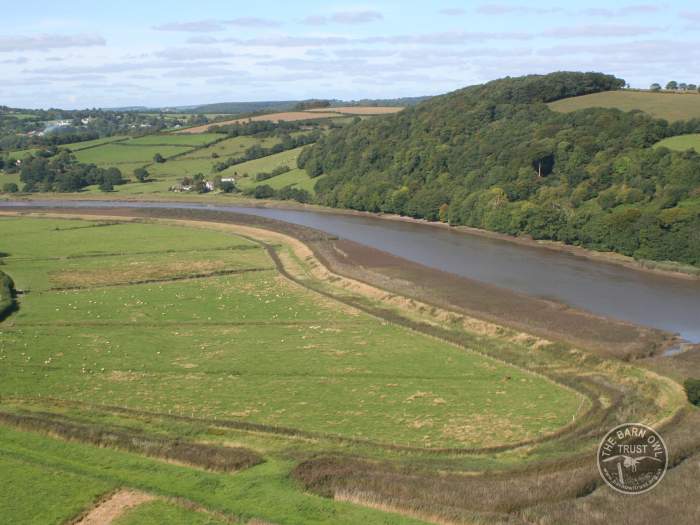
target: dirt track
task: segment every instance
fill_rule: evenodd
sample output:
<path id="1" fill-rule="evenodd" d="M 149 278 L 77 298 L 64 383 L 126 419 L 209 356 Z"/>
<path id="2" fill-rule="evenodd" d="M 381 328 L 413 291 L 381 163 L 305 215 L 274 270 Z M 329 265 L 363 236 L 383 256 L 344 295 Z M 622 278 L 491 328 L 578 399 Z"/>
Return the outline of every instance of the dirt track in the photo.
<path id="1" fill-rule="evenodd" d="M 117 492 L 107 499 L 101 502 L 75 523 L 75 525 L 108 525 L 118 518 L 129 509 L 155 499 L 155 497 L 151 495 L 137 491 L 124 489 Z"/>

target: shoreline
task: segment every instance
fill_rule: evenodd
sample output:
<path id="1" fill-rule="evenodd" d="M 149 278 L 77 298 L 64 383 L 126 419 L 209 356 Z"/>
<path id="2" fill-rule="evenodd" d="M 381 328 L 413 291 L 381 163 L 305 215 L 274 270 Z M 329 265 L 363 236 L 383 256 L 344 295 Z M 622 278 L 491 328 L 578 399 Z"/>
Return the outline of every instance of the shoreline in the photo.
<path id="1" fill-rule="evenodd" d="M 445 223 L 380 212 L 371 212 L 340 208 L 333 208 L 316 204 L 306 204 L 293 201 L 259 200 L 235 197 L 224 197 L 195 199 L 190 197 L 182 199 L 174 199 L 167 196 L 136 196 L 120 197 L 109 195 L 91 195 L 83 197 L 79 194 L 52 194 L 27 194 L 14 198 L 1 198 L 6 201 L 44 201 L 59 200 L 85 202 L 96 201 L 148 202 L 159 203 L 239 206 L 249 208 L 276 209 L 295 211 L 309 211 L 332 214 L 365 217 L 414 224 L 443 229 L 448 231 L 511 243 L 527 247 L 544 249 L 555 252 L 565 253 L 599 263 L 615 265 L 640 272 L 693 281 L 700 280 L 700 269 L 687 265 L 689 270 L 651 267 L 646 265 L 683 265 L 672 261 L 637 260 L 632 257 L 614 252 L 605 252 L 579 246 L 566 244 L 560 241 L 539 240 L 526 236 L 517 236 L 466 226 L 453 226 Z"/>
<path id="2" fill-rule="evenodd" d="M 390 293 L 402 295 L 441 308 L 459 311 L 467 316 L 552 340 L 561 341 L 602 354 L 612 354 L 624 360 L 660 354 L 680 342 L 677 334 L 650 327 L 599 315 L 558 302 L 521 293 L 428 267 L 352 241 L 332 238 L 313 228 L 245 213 L 191 208 L 114 208 L 109 211 L 110 215 L 131 217 L 183 219 L 210 222 L 232 223 L 269 229 L 295 238 L 309 245 L 316 254 L 333 272 L 380 288 Z M 105 215 L 107 208 L 71 207 L 60 208 L 39 207 L 28 210 L 6 209 L 7 213 L 29 213 Z"/>

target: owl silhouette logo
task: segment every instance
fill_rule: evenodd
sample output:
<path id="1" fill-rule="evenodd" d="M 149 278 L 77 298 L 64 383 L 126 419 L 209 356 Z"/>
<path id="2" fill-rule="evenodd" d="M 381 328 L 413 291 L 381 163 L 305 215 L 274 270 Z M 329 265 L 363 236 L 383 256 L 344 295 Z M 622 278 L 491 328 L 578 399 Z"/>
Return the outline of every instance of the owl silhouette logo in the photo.
<path id="1" fill-rule="evenodd" d="M 608 432 L 601 442 L 598 451 L 597 458 L 598 468 L 603 479 L 610 487 L 619 492 L 626 494 L 640 494 L 648 491 L 655 487 L 662 479 L 668 467 L 668 450 L 664 441 L 656 431 L 646 425 L 638 423 L 627 423 L 618 426 Z"/>

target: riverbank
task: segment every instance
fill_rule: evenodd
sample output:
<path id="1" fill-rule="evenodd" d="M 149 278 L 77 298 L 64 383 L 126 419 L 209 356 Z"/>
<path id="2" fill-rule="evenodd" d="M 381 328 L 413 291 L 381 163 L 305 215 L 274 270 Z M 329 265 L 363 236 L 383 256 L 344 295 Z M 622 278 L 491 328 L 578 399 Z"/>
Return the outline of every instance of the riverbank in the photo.
<path id="1" fill-rule="evenodd" d="M 11 201 L 73 200 L 84 202 L 97 201 L 151 202 L 158 203 L 227 205 L 254 208 L 308 211 L 338 215 L 343 215 L 364 217 L 415 224 L 511 243 L 523 246 L 539 248 L 567 254 L 601 263 L 610 264 L 650 274 L 696 281 L 700 279 L 700 268 L 671 261 L 638 260 L 632 257 L 613 252 L 605 252 L 568 244 L 559 241 L 539 240 L 526 236 L 517 236 L 466 226 L 453 226 L 446 223 L 391 214 L 335 208 L 314 204 L 306 204 L 293 201 L 261 200 L 246 198 L 234 194 L 216 195 L 202 195 L 176 194 L 161 196 L 150 194 L 146 195 L 92 194 L 69 193 L 65 194 L 48 193 L 40 194 L 4 195 L 0 200 Z"/>
<path id="2" fill-rule="evenodd" d="M 270 229 L 298 239 L 307 244 L 322 261 L 333 272 L 439 308 L 451 309 L 487 323 L 504 326 L 551 340 L 564 342 L 601 354 L 626 360 L 655 355 L 678 343 L 677 337 L 671 333 L 601 316 L 551 300 L 535 297 L 429 267 L 356 242 L 340 239 L 308 227 L 245 213 L 201 209 L 173 208 L 110 208 L 109 215 L 146 218 L 169 218 L 239 224 Z M 105 208 L 32 208 L 32 212 L 104 215 Z"/>

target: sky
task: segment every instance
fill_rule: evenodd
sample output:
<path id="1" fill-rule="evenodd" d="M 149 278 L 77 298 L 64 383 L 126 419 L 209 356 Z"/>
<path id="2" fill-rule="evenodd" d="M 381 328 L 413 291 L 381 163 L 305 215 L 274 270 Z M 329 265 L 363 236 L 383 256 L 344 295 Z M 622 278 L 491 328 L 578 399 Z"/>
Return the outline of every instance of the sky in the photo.
<path id="1" fill-rule="evenodd" d="M 0 1 L 3 28 L 0 32 L 0 106 L 58 108 L 141 106 L 158 107 L 232 101 L 387 98 L 439 94 L 500 77 L 565 70 L 603 71 L 623 78 L 635 88 L 670 80 L 700 84 L 700 2 L 685 0 L 643 3 L 606 1 L 577 2 L 509 1 L 390 0 L 369 2 L 231 0 L 109 1 Z"/>

